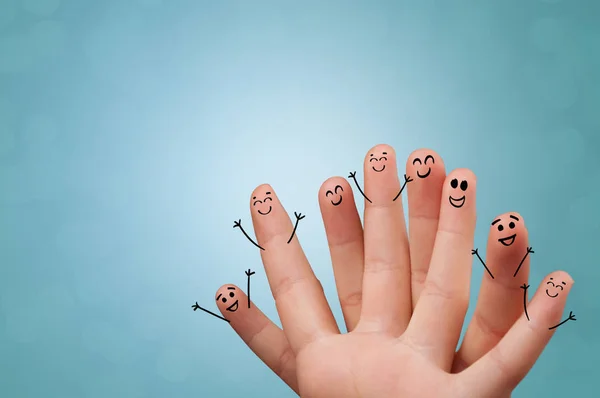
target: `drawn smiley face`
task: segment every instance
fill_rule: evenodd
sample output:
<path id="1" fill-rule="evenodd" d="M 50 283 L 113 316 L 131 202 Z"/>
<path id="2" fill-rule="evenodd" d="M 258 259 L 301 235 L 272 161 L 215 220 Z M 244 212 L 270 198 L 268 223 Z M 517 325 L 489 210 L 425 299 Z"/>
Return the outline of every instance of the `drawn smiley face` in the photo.
<path id="1" fill-rule="evenodd" d="M 516 233 L 511 233 L 516 227 L 515 221 L 519 223 L 520 219 L 517 216 L 509 215 L 510 220 L 508 224 L 509 231 L 505 232 L 510 234 L 510 235 L 499 238 L 498 242 L 505 246 L 511 246 L 515 242 L 517 235 Z M 499 219 L 494 220 L 491 225 L 493 226 L 497 224 L 497 230 L 502 233 L 506 229 L 501 218 L 497 218 Z"/>
<path id="2" fill-rule="evenodd" d="M 236 299 L 235 298 L 235 292 L 236 288 L 234 287 L 227 287 L 227 291 L 225 294 L 221 293 L 217 296 L 216 301 L 219 301 L 219 298 L 223 303 L 227 303 L 228 300 L 227 295 L 231 301 L 232 300 L 235 299 L 235 300 L 232 304 L 227 307 L 226 310 L 230 312 L 234 312 L 238 310 L 239 304 L 239 300 Z"/>
<path id="3" fill-rule="evenodd" d="M 462 180 L 459 185 L 459 180 L 455 178 L 450 181 L 450 185 L 453 190 L 461 189 L 458 193 L 463 195 L 457 198 L 455 198 L 451 193 L 449 196 L 449 201 L 452 206 L 456 208 L 461 208 L 465 204 L 466 200 L 466 195 L 463 193 L 466 192 L 468 188 L 468 183 L 466 180 Z"/>
<path id="4" fill-rule="evenodd" d="M 332 190 L 327 190 L 325 194 L 326 198 L 332 196 L 331 203 L 333 206 L 337 206 L 341 204 L 343 199 L 342 195 L 338 193 L 338 191 L 343 192 L 343 187 L 340 185 L 336 185 L 334 189 Z M 334 196 L 337 198 L 339 195 L 339 199 L 335 199 L 333 198 Z"/>
<path id="5" fill-rule="evenodd" d="M 382 152 L 380 157 L 376 157 L 374 153 L 370 154 L 369 162 L 372 168 L 375 172 L 381 172 L 385 170 L 387 161 L 388 160 L 387 156 L 387 152 Z"/>
<path id="6" fill-rule="evenodd" d="M 267 201 L 272 202 L 273 198 L 269 195 L 273 194 L 270 191 L 265 193 L 265 198 L 261 200 L 257 200 L 257 196 L 253 196 L 253 206 L 255 207 L 258 205 L 262 204 L 262 206 L 258 207 L 257 208 L 257 212 L 261 215 L 267 215 L 272 211 L 272 207 L 270 203 L 267 210 Z"/>
<path id="7" fill-rule="evenodd" d="M 422 179 L 426 178 L 430 175 L 432 170 L 431 166 L 427 166 L 429 161 L 429 164 L 435 164 L 435 158 L 431 155 L 427 155 L 422 162 L 419 157 L 415 157 L 412 163 L 415 167 L 417 176 Z M 426 170 L 425 172 L 421 173 L 421 170 Z"/>
<path id="8" fill-rule="evenodd" d="M 559 295 L 560 291 L 564 290 L 563 286 L 566 286 L 566 283 L 562 280 L 561 283 L 555 283 L 552 277 L 550 277 L 548 283 L 547 281 L 547 285 L 551 285 L 546 288 L 546 292 L 547 296 L 551 298 L 555 298 Z"/>

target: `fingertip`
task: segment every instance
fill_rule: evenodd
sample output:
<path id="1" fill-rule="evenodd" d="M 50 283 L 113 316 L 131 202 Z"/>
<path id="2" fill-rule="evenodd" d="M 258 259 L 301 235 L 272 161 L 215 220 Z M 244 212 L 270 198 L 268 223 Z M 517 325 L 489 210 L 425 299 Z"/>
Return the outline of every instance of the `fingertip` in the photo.
<path id="1" fill-rule="evenodd" d="M 408 157 L 406 163 L 406 169 L 409 170 L 414 167 L 417 167 L 422 165 L 426 165 L 430 167 L 445 168 L 443 160 L 439 154 L 435 151 L 429 148 L 420 148 L 411 152 Z"/>
<path id="2" fill-rule="evenodd" d="M 215 299 L 218 307 L 220 311 L 224 314 L 233 313 L 243 306 L 240 300 L 245 299 L 246 296 L 242 289 L 237 286 L 233 284 L 225 284 L 220 287 L 217 291 L 215 295 Z"/>
<path id="3" fill-rule="evenodd" d="M 553 281 L 559 281 L 564 287 L 568 286 L 569 288 L 574 284 L 574 280 L 571 275 L 567 272 L 563 270 L 557 270 L 552 272 L 547 275 L 542 283 L 543 285 L 547 281 L 548 281 L 552 278 Z"/>
<path id="4" fill-rule="evenodd" d="M 340 188 L 336 188 L 339 186 L 344 193 L 350 191 L 350 186 L 347 180 L 340 176 L 333 176 L 324 181 L 321 185 L 319 191 L 318 195 L 320 200 L 326 199 L 328 197 L 340 192 Z"/>
<path id="5" fill-rule="evenodd" d="M 394 148 L 387 144 L 378 144 L 369 149 L 369 150 L 365 156 L 365 162 L 369 162 L 371 157 L 377 157 L 382 155 L 386 156 L 390 159 L 395 158 L 396 154 Z"/>
<path id="6" fill-rule="evenodd" d="M 264 183 L 259 185 L 251 192 L 250 199 L 251 203 L 255 200 L 259 199 L 260 200 L 268 192 L 269 192 L 274 195 L 275 193 L 272 186 L 268 183 Z"/>

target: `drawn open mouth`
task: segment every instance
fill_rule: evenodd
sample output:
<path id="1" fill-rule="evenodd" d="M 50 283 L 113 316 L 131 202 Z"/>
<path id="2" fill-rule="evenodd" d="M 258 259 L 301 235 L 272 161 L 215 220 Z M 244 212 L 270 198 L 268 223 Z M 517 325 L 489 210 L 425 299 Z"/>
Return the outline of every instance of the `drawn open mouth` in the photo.
<path id="1" fill-rule="evenodd" d="M 451 196 L 449 196 L 449 201 L 452 206 L 456 208 L 459 208 L 463 206 L 466 200 L 466 196 L 463 195 L 461 198 L 457 199 L 456 199 Z"/>
<path id="2" fill-rule="evenodd" d="M 498 239 L 499 242 L 505 246 L 509 246 L 513 244 L 515 240 L 516 236 L 516 234 L 514 234 L 512 235 L 504 238 Z"/>
<path id="3" fill-rule="evenodd" d="M 383 166 L 380 170 L 378 169 L 376 169 L 373 165 L 372 169 L 377 172 L 381 172 L 385 169 L 385 165 L 383 165 Z"/>
<path id="4" fill-rule="evenodd" d="M 265 213 L 264 213 L 259 210 L 258 209 L 258 213 L 262 215 L 266 215 L 270 213 L 272 209 L 272 206 L 269 206 L 269 210 Z"/>
<path id="5" fill-rule="evenodd" d="M 423 175 L 420 174 L 418 170 L 417 169 L 417 173 L 416 173 L 419 178 L 425 178 L 429 176 L 431 172 L 431 168 L 429 168 L 427 172 Z"/>
<path id="6" fill-rule="evenodd" d="M 332 201 L 332 203 L 331 201 L 332 205 L 337 206 L 342 203 L 342 199 L 343 199 L 340 195 L 340 197 L 339 201 L 335 202 Z"/>
<path id="7" fill-rule="evenodd" d="M 554 298 L 558 296 L 558 293 L 557 293 L 554 295 L 550 295 L 548 289 L 546 289 L 546 293 L 549 297 Z"/>
<path id="8" fill-rule="evenodd" d="M 233 304 L 226 309 L 227 311 L 234 312 L 238 309 L 238 300 L 236 300 Z"/>

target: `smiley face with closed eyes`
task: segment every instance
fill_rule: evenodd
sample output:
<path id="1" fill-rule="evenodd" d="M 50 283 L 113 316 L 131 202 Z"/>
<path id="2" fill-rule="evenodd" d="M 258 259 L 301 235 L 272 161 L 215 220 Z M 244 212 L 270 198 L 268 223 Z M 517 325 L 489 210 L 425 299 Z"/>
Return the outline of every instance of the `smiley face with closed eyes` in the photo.
<path id="1" fill-rule="evenodd" d="M 435 158 L 431 154 L 427 154 L 422 161 L 420 157 L 415 157 L 412 162 L 416 169 L 416 173 L 417 177 L 422 179 L 426 178 L 431 174 L 432 170 L 432 165 L 435 164 Z"/>
<path id="2" fill-rule="evenodd" d="M 376 154 L 375 153 L 371 153 L 369 157 L 369 165 L 370 163 L 372 169 L 376 172 L 382 172 L 385 170 L 387 161 L 388 160 L 386 151 L 382 151 L 384 152 L 381 152 L 381 156 L 376 156 Z"/>
<path id="3" fill-rule="evenodd" d="M 253 196 L 253 202 L 252 206 L 257 208 L 257 210 L 258 214 L 263 215 L 267 215 L 272 211 L 272 207 L 270 203 L 266 203 L 268 202 L 272 202 L 271 192 L 269 191 L 265 193 L 265 197 L 261 200 L 256 198 L 258 197 L 257 196 Z"/>
<path id="4" fill-rule="evenodd" d="M 336 185 L 333 190 L 327 190 L 325 194 L 325 196 L 329 198 L 330 199 L 333 206 L 337 206 L 341 204 L 343 199 L 341 192 L 343 192 L 343 187 L 340 185 Z"/>
<path id="5" fill-rule="evenodd" d="M 548 282 L 546 283 L 547 287 L 545 291 L 547 296 L 551 298 L 555 298 L 558 297 L 559 293 L 563 291 L 564 289 L 563 285 L 564 286 L 566 286 L 566 282 L 562 281 L 559 283 L 560 282 L 555 282 L 553 277 L 550 277 Z"/>

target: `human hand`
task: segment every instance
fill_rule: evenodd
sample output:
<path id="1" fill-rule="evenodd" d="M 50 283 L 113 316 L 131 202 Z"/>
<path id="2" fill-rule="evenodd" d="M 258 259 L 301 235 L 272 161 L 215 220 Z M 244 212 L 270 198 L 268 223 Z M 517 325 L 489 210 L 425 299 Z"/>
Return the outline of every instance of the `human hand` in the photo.
<path id="1" fill-rule="evenodd" d="M 475 314 L 460 351 L 455 358 L 455 349 L 468 303 L 471 256 L 475 223 L 475 177 L 469 170 L 455 170 L 446 178 L 439 157 L 432 163 L 415 152 L 408 161 L 418 169 L 416 182 L 409 187 L 410 243 L 407 237 L 401 201 L 390 203 L 390 194 L 399 188 L 393 149 L 379 145 L 371 151 L 387 152 L 386 174 L 373 169 L 365 161 L 365 190 L 373 202 L 365 205 L 365 226 L 363 231 L 350 187 L 345 180 L 336 177 L 325 182 L 318 194 L 329 244 L 336 281 L 348 334 L 340 334 L 320 286 L 297 240 L 286 246 L 285 238 L 293 226 L 278 200 L 274 199 L 274 217 L 252 217 L 258 241 L 270 248 L 261 254 L 283 326 L 283 331 L 276 326 L 256 307 L 228 314 L 219 302 L 219 307 L 232 326 L 256 354 L 299 394 L 309 397 L 482 397 L 507 395 L 526 374 L 554 332 L 547 327 L 559 320 L 567 295 L 550 301 L 541 288 L 530 306 L 531 322 L 521 314 L 513 325 L 516 308 L 504 295 L 515 293 L 499 282 L 513 270 L 498 267 L 507 256 L 520 256 L 514 246 L 502 252 L 488 246 L 488 263 L 499 278 L 482 287 Z M 557 279 L 571 280 L 569 276 L 561 272 L 552 274 Z M 339 185 L 338 195 L 325 195 Z M 254 191 L 273 190 L 268 186 L 260 186 Z M 427 166 L 434 170 L 425 177 L 419 176 L 427 171 Z M 527 271 L 519 275 L 526 283 Z"/>

